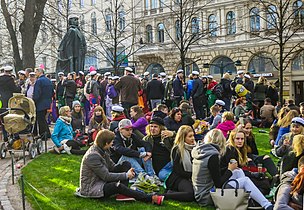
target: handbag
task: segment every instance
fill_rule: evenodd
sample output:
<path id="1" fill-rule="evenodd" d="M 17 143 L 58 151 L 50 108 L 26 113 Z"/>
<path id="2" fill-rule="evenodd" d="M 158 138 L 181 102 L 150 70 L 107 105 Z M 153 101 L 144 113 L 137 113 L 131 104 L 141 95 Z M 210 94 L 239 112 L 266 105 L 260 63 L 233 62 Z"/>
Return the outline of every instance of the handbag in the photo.
<path id="1" fill-rule="evenodd" d="M 210 192 L 211 194 L 212 199 L 217 210 L 246 210 L 248 206 L 249 195 L 250 193 L 245 191 L 244 189 L 239 189 L 239 184 L 237 180 L 235 179 L 230 179 L 223 184 L 222 188 L 217 188 L 214 192 Z M 230 182 L 235 182 L 236 184 L 236 188 L 234 189 L 225 189 L 226 185 Z"/>

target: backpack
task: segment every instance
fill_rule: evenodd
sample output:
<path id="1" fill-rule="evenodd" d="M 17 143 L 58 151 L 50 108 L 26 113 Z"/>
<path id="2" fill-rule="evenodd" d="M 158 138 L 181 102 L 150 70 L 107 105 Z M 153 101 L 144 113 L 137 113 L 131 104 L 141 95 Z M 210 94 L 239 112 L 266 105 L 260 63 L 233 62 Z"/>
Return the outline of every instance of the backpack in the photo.
<path id="1" fill-rule="evenodd" d="M 213 90 L 213 94 L 219 99 L 221 99 L 223 96 L 224 88 L 223 90 L 223 85 L 220 83 L 218 83 L 218 84 L 214 86 Z"/>
<path id="2" fill-rule="evenodd" d="M 91 94 L 92 92 L 92 81 L 88 81 L 88 83 L 86 87 L 86 92 L 87 94 Z"/>

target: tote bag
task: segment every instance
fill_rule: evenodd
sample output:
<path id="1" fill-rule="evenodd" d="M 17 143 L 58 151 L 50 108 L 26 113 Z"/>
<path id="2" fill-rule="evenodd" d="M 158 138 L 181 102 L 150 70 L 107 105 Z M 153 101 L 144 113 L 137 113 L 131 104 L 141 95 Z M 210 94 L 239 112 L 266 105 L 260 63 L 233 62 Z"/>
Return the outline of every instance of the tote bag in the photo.
<path id="1" fill-rule="evenodd" d="M 249 192 L 247 192 L 243 189 L 239 189 L 239 184 L 237 180 L 235 179 L 231 179 L 227 181 L 226 181 L 222 187 L 223 188 L 217 188 L 215 192 L 211 192 L 211 196 L 215 206 L 217 210 L 246 210 L 248 206 L 249 194 Z M 230 182 L 235 182 L 236 184 L 236 188 L 234 189 L 225 189 L 225 186 Z"/>

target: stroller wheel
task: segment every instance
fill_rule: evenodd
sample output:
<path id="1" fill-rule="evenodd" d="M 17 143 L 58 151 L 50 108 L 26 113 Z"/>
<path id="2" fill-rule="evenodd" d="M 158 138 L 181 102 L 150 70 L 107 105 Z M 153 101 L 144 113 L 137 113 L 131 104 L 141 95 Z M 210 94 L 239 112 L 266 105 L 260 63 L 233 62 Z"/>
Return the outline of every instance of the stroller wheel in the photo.
<path id="1" fill-rule="evenodd" d="M 2 143 L 0 147 L 0 151 L 1 159 L 5 159 L 6 157 L 7 148 L 5 144 L 6 143 Z"/>
<path id="2" fill-rule="evenodd" d="M 36 152 L 36 148 L 35 144 L 31 143 L 29 146 L 29 150 L 28 151 L 31 159 L 34 159 L 36 157 L 37 153 Z"/>
<path id="3" fill-rule="evenodd" d="M 36 143 L 37 150 L 37 154 L 40 155 L 43 151 L 43 143 L 41 139 L 38 139 Z"/>

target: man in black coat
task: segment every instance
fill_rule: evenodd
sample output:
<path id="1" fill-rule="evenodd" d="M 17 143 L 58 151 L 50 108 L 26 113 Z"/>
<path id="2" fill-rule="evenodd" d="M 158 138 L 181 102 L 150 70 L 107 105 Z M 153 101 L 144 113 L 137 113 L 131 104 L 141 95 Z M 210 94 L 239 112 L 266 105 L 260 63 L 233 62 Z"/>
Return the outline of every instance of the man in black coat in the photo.
<path id="1" fill-rule="evenodd" d="M 177 107 L 178 106 L 180 105 L 180 101 L 183 99 L 184 95 L 184 89 L 183 84 L 184 86 L 183 75 L 184 77 L 183 71 L 184 70 L 180 69 L 177 71 L 177 75 L 176 78 L 173 80 L 172 89 L 173 87 L 174 99 Z"/>
<path id="2" fill-rule="evenodd" d="M 76 94 L 77 88 L 76 82 L 74 81 L 73 76 L 70 72 L 67 76 L 67 78 L 63 83 L 64 88 L 65 86 L 64 96 L 66 105 L 70 107 L 71 111 L 72 109 L 72 103 L 74 100 Z"/>
<path id="3" fill-rule="evenodd" d="M 205 92 L 204 93 L 203 83 L 201 79 L 199 77 L 199 73 L 198 71 L 194 71 L 192 72 L 193 78 L 193 88 L 191 92 L 191 96 L 193 101 L 193 107 L 196 115 L 196 119 L 203 119 L 205 118 L 205 114 L 202 100 L 204 96 Z"/>
<path id="4" fill-rule="evenodd" d="M 152 111 L 158 104 L 162 104 L 161 103 L 162 98 L 163 100 L 164 94 L 165 89 L 161 81 L 158 80 L 158 74 L 153 74 L 152 80 L 147 83 L 146 94 L 147 92 L 147 98 L 150 102 L 150 107 Z"/>
<path id="5" fill-rule="evenodd" d="M 6 66 L 4 67 L 4 71 L 0 76 L 0 108 L 4 108 L 8 108 L 8 103 L 9 99 L 13 96 L 13 93 L 18 93 L 22 90 L 21 89 L 17 87 L 11 73 L 12 73 L 13 69 L 11 66 Z M 4 141 L 7 141 L 8 139 L 7 133 L 2 124 L 2 130 Z M 0 113 L 3 113 L 4 111 L 5 110 L 1 111 L 0 109 Z M 2 116 L 1 118 L 1 122 L 3 120 Z M 2 103 L 2 107 L 1 106 Z"/>

